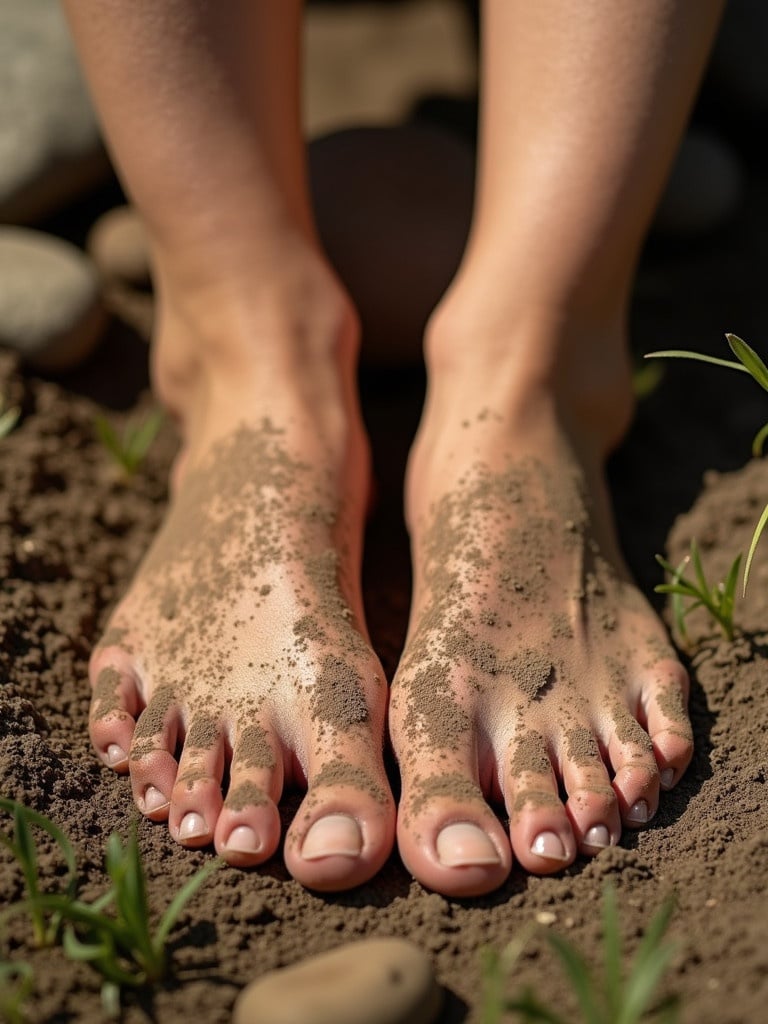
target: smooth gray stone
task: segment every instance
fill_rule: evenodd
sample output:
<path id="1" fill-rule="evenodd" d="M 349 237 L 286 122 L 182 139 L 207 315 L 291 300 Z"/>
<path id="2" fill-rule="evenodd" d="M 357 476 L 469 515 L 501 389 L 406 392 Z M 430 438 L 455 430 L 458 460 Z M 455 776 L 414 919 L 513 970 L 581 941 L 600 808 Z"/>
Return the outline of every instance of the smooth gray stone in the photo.
<path id="1" fill-rule="evenodd" d="M 98 342 L 106 321 L 106 315 L 101 301 L 98 275 L 90 260 L 77 247 L 53 236 L 23 228 L 0 226 L 0 345 L 15 351 L 28 364 L 45 371 L 58 371 L 70 368 L 85 358 Z"/>
<path id="2" fill-rule="evenodd" d="M 105 176 L 109 169 L 98 126 L 80 71 L 59 0 L 0 0 L 0 223 L 29 223 L 51 212 Z"/>
<path id="3" fill-rule="evenodd" d="M 423 950 L 407 940 L 395 938 L 374 938 L 348 944 L 329 952 L 309 958 L 294 966 L 267 973 L 245 988 L 236 1001 L 232 1024 L 430 1024 L 437 1019 L 442 1000 L 442 991 L 437 983 L 431 960 Z"/>

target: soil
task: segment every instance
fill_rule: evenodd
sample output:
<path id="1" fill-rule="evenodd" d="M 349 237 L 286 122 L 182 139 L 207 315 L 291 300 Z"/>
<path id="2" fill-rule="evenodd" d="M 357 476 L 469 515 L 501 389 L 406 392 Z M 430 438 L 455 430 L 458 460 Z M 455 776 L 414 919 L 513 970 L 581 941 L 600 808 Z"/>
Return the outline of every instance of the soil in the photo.
<path id="1" fill-rule="evenodd" d="M 700 612 L 689 618 L 690 644 L 682 653 L 692 675 L 691 709 L 696 741 L 694 762 L 647 829 L 624 835 L 622 845 L 546 879 L 515 871 L 500 892 L 461 902 L 428 892 L 411 879 L 395 855 L 372 883 L 340 896 L 309 893 L 287 876 L 279 857 L 256 871 L 220 868 L 189 904 L 171 938 L 177 972 L 165 986 L 125 1001 L 125 1022 L 227 1022 L 239 988 L 269 969 L 365 936 L 407 936 L 430 953 L 447 994 L 443 1022 L 477 1021 L 483 946 L 501 947 L 535 920 L 569 937 L 592 963 L 600 959 L 600 898 L 607 880 L 616 886 L 628 954 L 663 897 L 674 892 L 677 904 L 670 932 L 677 948 L 664 990 L 680 995 L 683 1022 L 734 1024 L 765 1019 L 768 996 L 768 852 L 766 655 L 768 651 L 768 544 L 766 539 L 757 554 L 747 598 L 736 605 L 737 637 L 728 643 Z M 109 612 L 162 519 L 175 437 L 166 424 L 139 472 L 129 481 L 120 478 L 93 430 L 97 414 L 127 421 L 148 407 L 146 343 L 117 317 L 103 346 L 85 367 L 56 381 L 22 371 L 10 355 L 0 355 L 0 392 L 22 408 L 21 421 L 0 447 L 0 791 L 52 817 L 76 842 L 84 892 L 92 897 L 105 887 L 102 863 L 105 840 L 114 829 L 125 835 L 136 818 L 127 781 L 100 766 L 88 745 L 86 663 Z M 654 552 L 679 561 L 695 535 L 709 574 L 720 579 L 737 552 L 746 549 L 757 517 L 768 499 L 768 463 L 748 459 L 750 439 L 768 415 L 764 394 L 746 377 L 710 367 L 668 363 L 663 382 L 640 406 L 634 428 L 610 467 L 621 538 L 633 570 L 647 594 L 661 578 Z M 651 244 L 643 258 L 633 318 L 633 338 L 638 351 L 674 346 L 727 355 L 722 333 L 732 329 L 760 348 L 765 343 L 768 314 L 758 301 L 761 269 L 768 265 L 768 174 L 756 169 L 739 220 L 716 237 L 683 246 Z M 375 453 L 380 496 L 370 522 L 366 568 L 366 599 L 374 644 L 391 676 L 403 641 L 409 595 L 408 549 L 400 510 L 403 461 L 419 414 L 423 373 L 415 369 L 362 372 L 361 386 Z M 103 1020 L 96 974 L 53 951 L 32 951 L 25 926 L 16 921 L 7 933 L 12 957 L 27 959 L 35 968 L 36 990 L 29 1004 L 30 1021 L 88 1024 Z M 166 827 L 137 820 L 155 913 L 212 853 L 183 851 L 170 839 Z M 509 983 L 511 991 L 528 984 L 576 1020 L 569 990 L 541 935 L 535 934 Z M 5 852 L 0 857 L 0 904 L 5 905 L 23 894 L 20 875 Z M 53 879 L 61 865 L 41 835 L 43 877 Z M 287 821 L 298 802 L 289 793 L 283 807 Z M 80 225 L 93 210 L 79 210 Z"/>

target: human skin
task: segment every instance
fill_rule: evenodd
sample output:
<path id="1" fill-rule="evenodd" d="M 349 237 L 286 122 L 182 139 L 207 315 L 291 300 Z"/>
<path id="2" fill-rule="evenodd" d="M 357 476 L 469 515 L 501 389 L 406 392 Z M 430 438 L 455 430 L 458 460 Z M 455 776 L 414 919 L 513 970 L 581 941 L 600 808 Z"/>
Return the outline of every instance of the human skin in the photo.
<path id="1" fill-rule="evenodd" d="M 392 688 L 389 729 L 403 781 L 396 836 L 405 865 L 427 886 L 451 895 L 474 895 L 500 886 L 516 858 L 526 870 L 546 874 L 619 841 L 621 826 L 642 827 L 656 811 L 660 789 L 676 784 L 692 755 L 685 677 L 653 612 L 628 578 L 616 543 L 602 464 L 629 424 L 632 402 L 625 332 L 626 307 L 638 250 L 672 158 L 720 12 L 720 2 L 584 0 L 576 18 L 565 0 L 486 0 L 483 11 L 481 131 L 475 211 L 464 260 L 426 328 L 428 394 L 407 477 L 406 510 L 412 541 L 415 586 L 407 643 Z M 372 877 L 392 850 L 397 815 L 381 757 L 388 697 L 382 667 L 369 645 L 360 590 L 360 561 L 371 468 L 354 385 L 359 332 L 355 309 L 319 245 L 309 201 L 298 102 L 300 5 L 292 0 L 70 0 L 65 6 L 117 166 L 150 234 L 159 310 L 151 362 L 156 393 L 177 420 L 182 439 L 166 521 L 92 657 L 90 734 L 98 754 L 116 771 L 129 773 L 137 806 L 187 847 L 213 844 L 229 863 L 248 867 L 272 857 L 281 841 L 277 803 L 287 781 L 308 787 L 284 843 L 286 865 L 299 882 L 317 889 L 345 889 Z M 506 832 L 488 801 L 503 802 L 511 820 Z"/>

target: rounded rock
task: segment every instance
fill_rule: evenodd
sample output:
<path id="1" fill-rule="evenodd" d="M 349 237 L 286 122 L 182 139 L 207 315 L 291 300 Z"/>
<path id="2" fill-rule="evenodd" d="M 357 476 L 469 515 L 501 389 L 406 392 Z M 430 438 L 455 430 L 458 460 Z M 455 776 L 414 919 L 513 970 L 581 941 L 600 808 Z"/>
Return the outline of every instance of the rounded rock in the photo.
<path id="1" fill-rule="evenodd" d="M 100 295 L 98 275 L 90 260 L 76 247 L 56 237 L 28 229 L 1 227 L 0 232 L 0 345 L 17 353 L 26 363 L 40 370 L 56 372 L 68 369 L 80 362 L 92 351 L 102 334 L 106 318 Z"/>
<path id="2" fill-rule="evenodd" d="M 294 966 L 269 972 L 246 987 L 236 1001 L 232 1024 L 429 1024 L 437 1019 L 442 1000 L 442 992 L 436 980 L 431 960 L 424 951 L 407 940 L 396 938 L 373 938 L 345 945 L 326 953 L 309 958 Z"/>
<path id="3" fill-rule="evenodd" d="M 0 7 L 0 222 L 21 224 L 33 222 L 50 213 L 105 178 L 110 169 L 98 125 L 81 73 L 59 0 L 2 0 Z"/>
<path id="4" fill-rule="evenodd" d="M 97 220 L 88 237 L 86 245 L 87 251 L 105 280 L 113 280 L 140 288 L 146 288 L 150 283 L 150 261 L 148 237 L 142 220 L 136 210 L 128 205 L 111 209 Z"/>

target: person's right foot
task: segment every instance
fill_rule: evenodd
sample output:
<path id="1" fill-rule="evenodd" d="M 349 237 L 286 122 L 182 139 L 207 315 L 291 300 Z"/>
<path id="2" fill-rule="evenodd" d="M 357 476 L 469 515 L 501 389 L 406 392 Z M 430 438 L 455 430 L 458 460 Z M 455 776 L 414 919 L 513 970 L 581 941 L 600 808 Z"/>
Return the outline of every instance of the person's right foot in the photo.
<path id="1" fill-rule="evenodd" d="M 345 889 L 367 880 L 379 869 L 393 845 L 394 808 L 381 757 L 387 683 L 366 635 L 359 584 L 361 537 L 369 483 L 366 444 L 346 371 L 338 371 L 338 346 L 320 366 L 317 350 L 283 370 L 280 358 L 269 359 L 266 373 L 257 351 L 236 378 L 207 379 L 181 417 L 186 444 L 167 518 L 92 657 L 90 735 L 100 757 L 117 772 L 130 772 L 134 798 L 141 812 L 156 822 L 167 819 L 171 835 L 184 846 L 197 847 L 211 843 L 232 865 L 255 865 L 274 855 L 281 839 L 277 803 L 286 782 L 308 785 L 308 792 L 286 836 L 285 862 L 300 882 L 318 889 Z M 160 339 L 161 369 L 169 341 Z"/>

